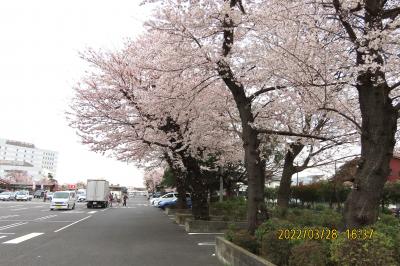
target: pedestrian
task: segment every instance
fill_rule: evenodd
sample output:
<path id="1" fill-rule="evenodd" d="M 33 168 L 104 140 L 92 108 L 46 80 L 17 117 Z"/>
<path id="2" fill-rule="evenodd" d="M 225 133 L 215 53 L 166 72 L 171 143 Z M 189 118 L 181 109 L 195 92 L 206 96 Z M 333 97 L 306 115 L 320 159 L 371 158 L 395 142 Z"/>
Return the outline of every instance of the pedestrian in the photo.
<path id="1" fill-rule="evenodd" d="M 123 199 L 123 206 L 127 207 L 126 206 L 126 202 L 128 198 L 127 194 L 124 194 Z"/>
<path id="2" fill-rule="evenodd" d="M 45 191 L 44 194 L 43 198 L 43 202 L 46 202 L 47 196 L 47 191 Z"/>
<path id="3" fill-rule="evenodd" d="M 110 207 L 112 207 L 113 197 L 112 193 L 109 193 L 109 203 Z"/>

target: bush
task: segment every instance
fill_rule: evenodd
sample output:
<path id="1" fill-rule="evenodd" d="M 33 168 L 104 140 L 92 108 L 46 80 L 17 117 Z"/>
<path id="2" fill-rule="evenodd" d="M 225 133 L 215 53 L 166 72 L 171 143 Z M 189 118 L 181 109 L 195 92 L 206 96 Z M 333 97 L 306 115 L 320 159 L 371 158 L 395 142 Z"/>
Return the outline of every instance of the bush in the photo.
<path id="1" fill-rule="evenodd" d="M 332 261 L 341 266 L 374 266 L 379 265 L 392 266 L 396 265 L 394 246 L 392 240 L 382 233 L 374 232 L 373 237 L 367 240 L 355 239 L 357 240 L 351 240 L 347 239 L 346 233 L 341 233 L 337 239 L 333 241 L 330 248 Z"/>
<path id="2" fill-rule="evenodd" d="M 259 254 L 259 245 L 257 241 L 255 236 L 250 235 L 247 230 L 240 230 L 238 231 L 230 234 L 230 236 L 228 237 L 232 238 L 227 240 L 229 240 L 235 244 L 255 254 Z"/>
<path id="3" fill-rule="evenodd" d="M 278 240 L 276 232 L 271 231 L 262 236 L 260 253 L 262 257 L 277 265 L 288 265 L 289 259 L 290 251 L 293 244 L 290 240 Z"/>
<path id="4" fill-rule="evenodd" d="M 287 216 L 287 220 L 301 227 L 306 227 L 304 226 L 312 227 L 319 226 L 326 227 L 332 229 L 338 229 L 342 228 L 342 215 L 335 211 L 330 209 L 326 209 L 320 212 L 315 211 L 306 209 L 293 209 L 288 212 Z"/>
<path id="5" fill-rule="evenodd" d="M 322 241 L 308 240 L 302 242 L 291 249 L 291 254 L 289 260 L 289 266 L 320 266 L 327 265 L 329 261 L 329 241 Z"/>
<path id="6" fill-rule="evenodd" d="M 210 205 L 210 214 L 215 215 L 221 215 L 223 216 L 223 220 L 228 221 L 241 221 L 246 220 L 247 210 L 247 205 L 245 200 L 243 197 L 239 197 L 234 199 L 221 202 L 215 202 Z"/>

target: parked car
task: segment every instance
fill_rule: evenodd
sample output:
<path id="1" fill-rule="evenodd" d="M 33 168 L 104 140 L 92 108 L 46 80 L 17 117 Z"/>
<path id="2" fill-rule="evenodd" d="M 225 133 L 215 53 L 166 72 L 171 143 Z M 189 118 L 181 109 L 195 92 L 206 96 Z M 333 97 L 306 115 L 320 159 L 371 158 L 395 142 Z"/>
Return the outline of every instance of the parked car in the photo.
<path id="1" fill-rule="evenodd" d="M 152 205 L 157 207 L 158 206 L 158 202 L 162 200 L 170 198 L 171 200 L 178 195 L 176 194 L 178 193 L 171 192 L 169 193 L 168 193 L 158 198 L 153 198 L 155 199 L 150 200 L 150 202 Z"/>
<path id="2" fill-rule="evenodd" d="M 16 197 L 17 191 L 14 191 L 10 192 L 10 200 L 16 200 Z"/>
<path id="3" fill-rule="evenodd" d="M 12 194 L 11 192 L 1 192 L 0 195 L 0 200 L 5 201 L 13 200 L 11 198 Z"/>
<path id="4" fill-rule="evenodd" d="M 170 201 L 163 201 L 159 202 L 158 207 L 164 210 L 167 207 L 175 206 L 177 204 L 177 200 L 179 199 L 176 198 Z M 190 196 L 189 198 L 186 198 L 186 203 L 189 208 L 192 208 L 192 204 Z"/>
<path id="5" fill-rule="evenodd" d="M 47 191 L 43 190 L 36 190 L 33 195 L 34 198 L 42 198 L 44 197 L 44 193 Z"/>
<path id="6" fill-rule="evenodd" d="M 165 198 L 160 198 L 158 201 L 157 205 L 154 206 L 160 207 L 158 206 L 162 203 L 166 203 L 174 201 L 176 201 L 178 196 L 178 193 L 169 193 L 173 195 L 171 196 L 173 197 L 169 196 Z M 190 199 L 190 194 L 188 193 L 186 193 L 186 199 Z"/>
<path id="7" fill-rule="evenodd" d="M 75 208 L 76 198 L 75 191 L 58 191 L 53 194 L 50 206 L 50 210 L 59 209 L 73 209 Z"/>
<path id="8" fill-rule="evenodd" d="M 28 201 L 32 200 L 32 195 L 27 191 L 18 191 L 16 194 L 16 200 L 19 201 L 19 200 Z"/>

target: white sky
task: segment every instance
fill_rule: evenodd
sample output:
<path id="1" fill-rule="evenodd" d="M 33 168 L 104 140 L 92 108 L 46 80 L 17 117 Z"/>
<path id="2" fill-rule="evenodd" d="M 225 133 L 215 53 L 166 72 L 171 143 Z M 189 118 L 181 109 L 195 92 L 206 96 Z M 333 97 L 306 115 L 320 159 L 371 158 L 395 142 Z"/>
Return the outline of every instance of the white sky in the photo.
<path id="1" fill-rule="evenodd" d="M 140 0 L 117 0 L 113 1 L 87 0 L 14 0 L 0 2 L 0 138 L 5 138 L 33 143 L 40 148 L 59 151 L 57 178 L 60 183 L 71 183 L 81 180 L 102 177 L 113 183 L 130 186 L 143 186 L 143 173 L 133 165 L 128 165 L 89 151 L 80 142 L 73 129 L 69 128 L 65 119 L 65 113 L 73 93 L 72 87 L 79 80 L 87 66 L 77 55 L 88 47 L 112 49 L 120 47 L 126 38 L 133 38 L 143 30 L 142 23 L 150 13 L 147 7 L 139 7 Z"/>

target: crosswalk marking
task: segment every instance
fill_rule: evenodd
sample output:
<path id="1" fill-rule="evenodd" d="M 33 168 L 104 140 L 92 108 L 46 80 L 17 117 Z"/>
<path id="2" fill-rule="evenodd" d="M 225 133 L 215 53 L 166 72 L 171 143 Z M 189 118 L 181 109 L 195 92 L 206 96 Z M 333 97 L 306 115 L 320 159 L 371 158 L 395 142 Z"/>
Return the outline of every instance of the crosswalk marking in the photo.
<path id="1" fill-rule="evenodd" d="M 25 235 L 5 242 L 2 243 L 5 244 L 17 244 L 30 239 L 43 234 L 44 233 L 32 233 Z"/>
<path id="2" fill-rule="evenodd" d="M 15 227 L 22 225 L 27 224 L 27 222 L 20 222 L 16 223 L 8 225 L 2 226 L 0 227 L 0 231 L 3 230 L 4 230 Z"/>
<path id="3" fill-rule="evenodd" d="M 43 220 L 52 218 L 58 216 L 56 215 L 50 215 L 46 216 L 34 219 L 35 220 Z"/>
<path id="4" fill-rule="evenodd" d="M 8 237 L 6 235 L 2 235 L 1 237 L 0 235 L 0 239 L 3 238 Z"/>
<path id="5" fill-rule="evenodd" d="M 29 208 L 19 208 L 17 209 L 13 209 L 10 211 L 14 211 L 25 210 Z"/>
<path id="6" fill-rule="evenodd" d="M 92 211 L 88 212 L 88 214 L 93 214 L 97 212 L 98 211 Z"/>
<path id="7" fill-rule="evenodd" d="M 7 215 L 5 216 L 0 216 L 0 219 L 4 219 L 14 217 L 20 216 L 18 215 Z"/>

